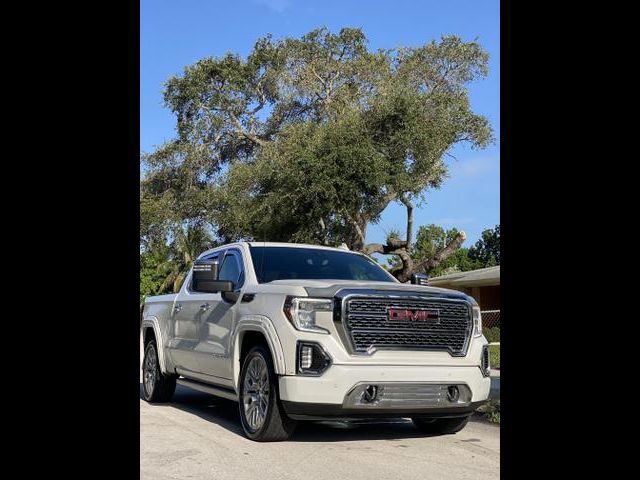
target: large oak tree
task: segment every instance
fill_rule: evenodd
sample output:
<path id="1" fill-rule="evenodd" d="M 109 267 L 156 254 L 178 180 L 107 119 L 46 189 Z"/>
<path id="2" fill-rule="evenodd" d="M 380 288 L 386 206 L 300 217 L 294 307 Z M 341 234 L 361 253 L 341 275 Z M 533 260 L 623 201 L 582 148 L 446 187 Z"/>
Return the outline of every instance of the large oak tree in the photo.
<path id="1" fill-rule="evenodd" d="M 480 149 L 493 140 L 487 119 L 471 111 L 467 88 L 469 83 L 486 75 L 488 57 L 479 44 L 451 36 L 416 47 L 369 51 L 363 31 L 346 27 L 336 34 L 321 28 L 300 37 L 274 41 L 270 36 L 258 40 L 246 59 L 231 53 L 221 58 L 203 58 L 167 82 L 164 94 L 166 104 L 177 117 L 177 138 L 143 157 L 146 173 L 141 185 L 141 235 L 144 242 L 188 226 L 207 225 L 223 241 L 247 239 L 347 244 L 350 248 L 368 253 L 396 254 L 400 260 L 391 273 L 404 282 L 414 270 L 430 271 L 464 242 L 463 231 L 430 258 L 412 259 L 413 213 L 430 189 L 439 188 L 448 173 L 445 159 L 454 145 L 465 142 Z M 403 239 L 393 237 L 384 244 L 365 244 L 367 226 L 378 221 L 390 202 L 400 202 L 406 207 L 406 228 Z"/>

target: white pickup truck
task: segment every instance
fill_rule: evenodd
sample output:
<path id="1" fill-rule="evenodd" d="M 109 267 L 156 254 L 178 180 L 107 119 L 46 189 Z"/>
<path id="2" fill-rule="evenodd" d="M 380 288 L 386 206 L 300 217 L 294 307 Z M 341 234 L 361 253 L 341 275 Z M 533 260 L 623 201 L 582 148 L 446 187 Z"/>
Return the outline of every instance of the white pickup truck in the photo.
<path id="1" fill-rule="evenodd" d="M 482 333 L 480 310 L 473 298 L 459 292 L 422 285 L 417 275 L 411 284 L 401 284 L 369 257 L 345 249 L 286 243 L 241 242 L 215 248 L 200 255 L 177 294 L 148 297 L 145 302 L 141 327 L 144 345 L 143 374 L 143 396 L 149 402 L 169 402 L 178 384 L 238 402 L 242 427 L 248 438 L 258 441 L 287 440 L 300 420 L 408 417 L 423 432 L 441 434 L 461 431 L 476 408 L 487 400 L 490 389 L 488 345 Z"/>

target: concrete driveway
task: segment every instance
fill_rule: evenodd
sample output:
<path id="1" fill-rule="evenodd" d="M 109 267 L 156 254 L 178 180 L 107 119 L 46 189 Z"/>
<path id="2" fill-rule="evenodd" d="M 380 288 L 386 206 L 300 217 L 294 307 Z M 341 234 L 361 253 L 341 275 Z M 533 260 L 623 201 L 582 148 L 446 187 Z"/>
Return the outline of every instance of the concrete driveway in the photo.
<path id="1" fill-rule="evenodd" d="M 140 399 L 140 451 L 141 479 L 249 479 L 253 480 L 292 479 L 370 480 L 376 478 L 409 480 L 414 479 L 445 480 L 468 479 L 499 479 L 500 431 L 498 426 L 474 420 L 461 432 L 455 435 L 427 437 L 417 432 L 408 420 L 346 427 L 340 424 L 301 423 L 290 441 L 275 443 L 256 443 L 245 438 L 242 433 L 235 403 L 190 390 L 179 386 L 171 404 L 151 405 Z"/>

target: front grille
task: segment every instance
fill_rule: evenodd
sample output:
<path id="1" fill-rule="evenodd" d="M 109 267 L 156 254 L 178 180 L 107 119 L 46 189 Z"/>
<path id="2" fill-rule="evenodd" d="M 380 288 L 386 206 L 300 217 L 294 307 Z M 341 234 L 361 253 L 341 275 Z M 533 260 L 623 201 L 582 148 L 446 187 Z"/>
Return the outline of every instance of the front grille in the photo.
<path id="1" fill-rule="evenodd" d="M 373 348 L 420 349 L 445 350 L 456 356 L 465 356 L 472 325 L 470 306 L 462 300 L 382 297 L 356 297 L 346 297 L 344 308 L 344 328 L 356 352 L 366 352 Z M 423 310 L 438 311 L 439 319 L 423 321 L 414 319 L 389 320 L 389 309 L 416 311 Z"/>

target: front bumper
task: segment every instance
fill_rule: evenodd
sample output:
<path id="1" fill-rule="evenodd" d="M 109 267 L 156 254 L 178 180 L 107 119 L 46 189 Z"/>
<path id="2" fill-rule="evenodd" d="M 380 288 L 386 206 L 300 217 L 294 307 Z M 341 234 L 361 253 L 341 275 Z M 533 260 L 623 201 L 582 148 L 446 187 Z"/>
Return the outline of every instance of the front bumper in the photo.
<path id="1" fill-rule="evenodd" d="M 288 416 L 293 419 L 300 420 L 341 420 L 356 419 L 409 417 L 416 418 L 442 418 L 468 416 L 487 401 L 473 402 L 464 407 L 442 407 L 399 409 L 381 409 L 377 410 L 367 409 L 357 409 L 345 408 L 340 405 L 291 402 L 283 401 L 283 406 Z"/>
<path id="2" fill-rule="evenodd" d="M 490 388 L 490 378 L 483 376 L 481 370 L 476 366 L 410 366 L 334 365 L 319 377 L 291 376 L 281 376 L 279 382 L 280 397 L 287 414 L 295 418 L 330 417 L 460 416 L 469 414 L 488 399 Z M 374 385 L 381 391 L 380 401 L 365 405 L 354 400 L 355 394 L 360 394 L 362 385 Z M 446 400 L 447 386 L 458 386 L 463 395 L 454 401 Z"/>

